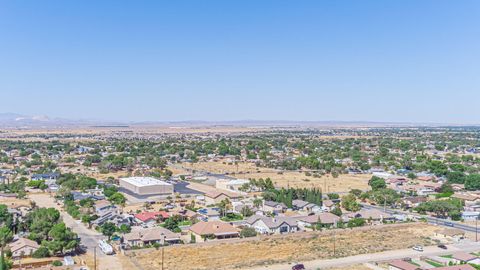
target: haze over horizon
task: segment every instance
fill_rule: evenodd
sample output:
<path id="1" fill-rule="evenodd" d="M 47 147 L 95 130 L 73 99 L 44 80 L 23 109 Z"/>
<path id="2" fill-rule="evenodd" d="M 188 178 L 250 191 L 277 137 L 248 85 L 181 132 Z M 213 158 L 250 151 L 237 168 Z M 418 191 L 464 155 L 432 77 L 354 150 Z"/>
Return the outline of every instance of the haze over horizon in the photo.
<path id="1" fill-rule="evenodd" d="M 139 2 L 95 1 L 69 2 L 47 1 L 1 1 L 0 6 L 0 73 L 1 111 L 30 115 L 42 115 L 72 119 L 93 119 L 113 121 L 186 121 L 193 120 L 216 121 L 260 120 L 313 121 L 355 121 L 480 124 L 480 75 L 480 1 L 461 1 L 452 6 L 451 1 L 411 1 L 396 2 L 366 1 L 243 1 L 239 2 L 223 1 Z"/>

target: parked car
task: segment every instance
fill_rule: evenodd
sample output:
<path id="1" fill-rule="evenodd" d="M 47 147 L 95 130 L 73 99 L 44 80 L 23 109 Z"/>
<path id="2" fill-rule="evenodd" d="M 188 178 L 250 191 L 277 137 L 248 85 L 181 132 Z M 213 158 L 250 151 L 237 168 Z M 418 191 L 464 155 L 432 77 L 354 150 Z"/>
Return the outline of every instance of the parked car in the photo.
<path id="1" fill-rule="evenodd" d="M 306 269 L 303 264 L 297 264 L 293 266 L 292 269 L 293 270 L 304 270 Z"/>
<path id="2" fill-rule="evenodd" d="M 438 248 L 445 249 L 445 250 L 448 249 L 446 245 L 442 244 L 441 244 L 437 246 Z"/>
<path id="3" fill-rule="evenodd" d="M 423 251 L 423 247 L 419 245 L 417 245 L 413 247 L 413 250 L 421 252 Z"/>

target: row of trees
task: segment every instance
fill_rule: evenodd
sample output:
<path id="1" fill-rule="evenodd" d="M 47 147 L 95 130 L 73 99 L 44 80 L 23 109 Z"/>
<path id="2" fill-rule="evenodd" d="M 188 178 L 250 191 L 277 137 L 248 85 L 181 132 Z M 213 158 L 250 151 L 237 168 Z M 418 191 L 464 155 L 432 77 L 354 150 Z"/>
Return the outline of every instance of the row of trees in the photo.
<path id="1" fill-rule="evenodd" d="M 303 200 L 318 205 L 322 205 L 322 193 L 320 189 L 314 188 L 310 189 L 304 188 L 289 188 L 287 189 L 284 188 L 280 189 L 270 189 L 264 192 L 262 197 L 266 200 L 268 200 L 285 203 L 284 204 L 291 209 L 293 200 Z"/>

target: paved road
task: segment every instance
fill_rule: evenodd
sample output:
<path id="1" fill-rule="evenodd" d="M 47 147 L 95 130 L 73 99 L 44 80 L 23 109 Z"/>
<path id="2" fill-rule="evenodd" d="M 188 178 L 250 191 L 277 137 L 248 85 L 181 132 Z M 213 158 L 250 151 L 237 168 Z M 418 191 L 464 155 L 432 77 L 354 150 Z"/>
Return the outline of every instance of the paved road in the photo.
<path id="1" fill-rule="evenodd" d="M 69 215 L 63 211 L 60 206 L 56 204 L 54 198 L 47 194 L 30 194 L 29 198 L 36 203 L 38 207 L 54 208 L 60 211 L 63 220 L 67 227 L 71 228 L 81 239 L 81 244 L 87 247 L 87 255 L 93 260 L 94 248 L 98 246 L 98 241 L 105 238 L 103 235 L 93 230 L 88 229 L 83 223 L 74 219 Z M 97 248 L 96 250 L 97 258 L 97 264 L 98 270 L 115 270 L 124 269 L 124 268 L 119 260 L 118 255 L 113 255 L 107 256 Z"/>
<path id="2" fill-rule="evenodd" d="M 377 209 L 383 212 L 385 212 L 389 214 L 404 214 L 414 216 L 418 218 L 425 218 L 427 221 L 429 223 L 441 226 L 452 228 L 452 227 L 466 231 L 475 233 L 477 230 L 475 226 L 470 226 L 456 221 L 441 219 L 433 217 L 427 215 L 423 215 L 412 213 L 405 211 L 397 209 L 388 208 L 388 207 L 384 209 L 385 208 L 381 206 L 377 206 L 366 204 L 362 204 L 362 208 L 363 207 L 367 209 Z"/>
<path id="3" fill-rule="evenodd" d="M 377 262 L 388 261 L 410 257 L 427 256 L 435 256 L 453 254 L 451 253 L 460 251 L 467 252 L 475 252 L 480 250 L 480 244 L 470 241 L 466 241 L 458 244 L 448 246 L 448 250 L 444 250 L 437 247 L 426 247 L 424 252 L 418 252 L 411 249 L 406 249 L 389 251 L 378 253 L 360 255 L 348 257 L 324 260 L 316 260 L 308 262 L 302 262 L 308 270 L 321 269 L 336 267 L 348 266 L 373 262 Z M 292 264 L 277 264 L 279 265 L 274 265 L 251 268 L 247 270 L 291 270 Z"/>

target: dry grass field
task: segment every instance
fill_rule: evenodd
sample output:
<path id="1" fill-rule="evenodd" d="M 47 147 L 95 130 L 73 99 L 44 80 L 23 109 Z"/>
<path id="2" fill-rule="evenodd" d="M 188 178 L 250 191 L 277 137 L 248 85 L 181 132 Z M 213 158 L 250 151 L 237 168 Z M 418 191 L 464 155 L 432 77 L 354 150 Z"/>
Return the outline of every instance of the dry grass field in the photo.
<path id="1" fill-rule="evenodd" d="M 192 270 L 197 269 L 237 269 L 255 266 L 296 261 L 307 261 L 318 259 L 334 257 L 333 252 L 333 231 L 302 233 L 284 236 L 265 237 L 253 240 L 218 243 L 211 242 L 204 244 L 170 247 L 164 249 L 164 269 Z M 342 257 L 406 248 L 418 244 L 427 246 L 434 244 L 430 237 L 434 234 L 435 227 L 425 224 L 404 224 L 361 228 L 361 229 L 336 231 L 336 252 L 335 257 Z M 161 250 L 150 249 L 133 251 L 132 258 L 146 270 L 159 269 L 162 263 Z"/>
<path id="2" fill-rule="evenodd" d="M 337 178 L 333 178 L 330 174 L 319 177 L 307 176 L 305 172 L 287 171 L 280 172 L 274 169 L 257 167 L 252 163 L 248 163 L 242 162 L 237 165 L 225 163 L 221 161 L 217 162 L 213 162 L 185 163 L 180 165 L 184 168 L 170 167 L 174 174 L 191 173 L 193 170 L 198 171 L 205 171 L 213 173 L 225 173 L 240 178 L 246 179 L 253 178 L 257 179 L 262 178 L 270 178 L 277 187 L 297 187 L 304 188 L 316 187 L 328 192 L 347 192 L 353 189 L 359 189 L 364 190 L 368 189 L 368 181 L 372 175 L 341 175 Z"/>
<path id="3" fill-rule="evenodd" d="M 27 199 L 8 198 L 2 198 L 4 197 L 0 198 L 0 204 L 2 204 L 6 205 L 10 208 L 25 207 L 31 207 L 31 201 Z"/>
<path id="4" fill-rule="evenodd" d="M 348 266 L 337 268 L 329 268 L 329 270 L 370 270 L 372 269 L 366 266 L 362 265 L 358 264 L 360 265 L 354 265 Z"/>

